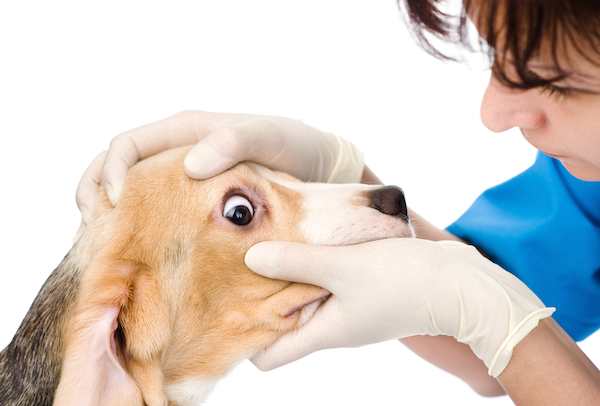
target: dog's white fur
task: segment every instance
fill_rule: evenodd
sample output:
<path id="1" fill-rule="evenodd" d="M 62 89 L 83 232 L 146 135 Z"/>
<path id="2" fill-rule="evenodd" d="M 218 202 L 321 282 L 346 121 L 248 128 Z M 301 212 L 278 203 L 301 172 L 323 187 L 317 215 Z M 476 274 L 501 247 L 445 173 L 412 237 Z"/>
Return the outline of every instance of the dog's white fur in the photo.
<path id="1" fill-rule="evenodd" d="M 169 385 L 166 386 L 166 394 L 169 401 L 175 404 L 183 406 L 188 406 L 199 405 L 205 402 L 208 397 L 212 392 L 220 380 L 220 378 L 215 378 L 211 379 L 190 379 L 179 384 Z"/>

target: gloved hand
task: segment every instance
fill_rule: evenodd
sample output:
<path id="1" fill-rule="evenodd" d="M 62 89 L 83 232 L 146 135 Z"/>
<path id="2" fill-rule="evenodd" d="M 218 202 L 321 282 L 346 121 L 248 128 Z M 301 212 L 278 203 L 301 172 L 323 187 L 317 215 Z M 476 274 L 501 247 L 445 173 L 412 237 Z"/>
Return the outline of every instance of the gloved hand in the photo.
<path id="1" fill-rule="evenodd" d="M 337 183 L 360 183 L 364 166 L 363 155 L 354 145 L 330 133 L 323 132 L 300 121 L 282 117 L 241 114 L 214 113 L 195 111 L 185 111 L 154 123 L 120 134 L 113 139 L 109 150 L 99 155 L 86 171 L 79 184 L 76 195 L 77 203 L 83 217 L 83 225 L 88 224 L 100 181 L 104 186 L 111 202 L 115 206 L 120 198 L 128 169 L 138 161 L 166 150 L 182 146 L 197 144 L 185 158 L 184 169 L 191 178 L 204 179 L 219 174 L 239 162 L 247 160 L 262 164 L 272 169 L 285 172 L 305 181 Z"/>
<path id="2" fill-rule="evenodd" d="M 485 258 L 472 246 L 450 241 L 437 242 L 415 239 L 387 239 L 349 246 L 314 246 L 295 243 L 269 242 L 257 244 L 247 252 L 246 263 L 253 271 L 270 278 L 313 284 L 329 290 L 333 294 L 303 327 L 285 335 L 264 351 L 250 359 L 261 370 L 273 369 L 321 349 L 359 346 L 416 335 L 449 335 L 470 346 L 473 351 L 488 366 L 490 375 L 497 377 L 508 364 L 514 347 L 538 324 L 539 320 L 550 316 L 555 309 L 548 309 L 520 280 Z"/>

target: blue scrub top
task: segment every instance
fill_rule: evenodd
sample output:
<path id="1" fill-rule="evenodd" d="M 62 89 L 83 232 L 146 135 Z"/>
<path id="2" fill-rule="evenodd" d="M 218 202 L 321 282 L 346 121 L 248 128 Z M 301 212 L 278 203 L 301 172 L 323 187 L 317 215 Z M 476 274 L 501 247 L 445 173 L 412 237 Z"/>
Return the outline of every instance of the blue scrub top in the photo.
<path id="1" fill-rule="evenodd" d="M 519 278 L 538 295 L 545 305 L 557 309 L 553 316 L 566 332 L 576 341 L 582 340 L 600 328 L 600 182 L 585 182 L 573 177 L 560 162 L 539 152 L 537 158 L 532 167 L 509 181 L 486 191 L 477 199 L 467 212 L 448 228 L 451 233 L 473 244 L 484 251 L 492 260 Z"/>

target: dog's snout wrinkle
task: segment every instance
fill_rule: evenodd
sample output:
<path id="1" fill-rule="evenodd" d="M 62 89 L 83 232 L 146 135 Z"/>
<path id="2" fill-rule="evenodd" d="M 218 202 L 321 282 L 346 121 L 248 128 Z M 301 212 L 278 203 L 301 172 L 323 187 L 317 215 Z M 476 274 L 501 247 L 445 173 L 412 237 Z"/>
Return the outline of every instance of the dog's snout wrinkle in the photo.
<path id="1" fill-rule="evenodd" d="M 396 186 L 385 186 L 371 192 L 369 198 L 370 198 L 370 202 L 369 206 L 383 213 L 391 216 L 403 218 L 408 220 L 408 215 L 406 203 L 403 190 Z"/>

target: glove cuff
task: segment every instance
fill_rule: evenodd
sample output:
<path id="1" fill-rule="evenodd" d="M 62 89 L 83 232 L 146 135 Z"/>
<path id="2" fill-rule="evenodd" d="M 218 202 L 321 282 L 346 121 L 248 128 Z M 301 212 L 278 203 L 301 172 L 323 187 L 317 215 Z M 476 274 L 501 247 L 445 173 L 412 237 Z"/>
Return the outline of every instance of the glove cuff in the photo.
<path id="1" fill-rule="evenodd" d="M 364 169 L 364 154 L 352 143 L 343 139 L 332 133 L 327 133 L 335 138 L 339 146 L 339 152 L 333 169 L 325 183 L 360 183 Z"/>
<path id="2" fill-rule="evenodd" d="M 489 366 L 488 374 L 496 378 L 503 372 L 511 359 L 514 347 L 534 329 L 538 325 L 540 320 L 551 316 L 556 309 L 554 308 L 542 308 L 533 312 L 523 319 L 511 332 L 501 345 Z"/>

